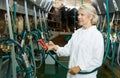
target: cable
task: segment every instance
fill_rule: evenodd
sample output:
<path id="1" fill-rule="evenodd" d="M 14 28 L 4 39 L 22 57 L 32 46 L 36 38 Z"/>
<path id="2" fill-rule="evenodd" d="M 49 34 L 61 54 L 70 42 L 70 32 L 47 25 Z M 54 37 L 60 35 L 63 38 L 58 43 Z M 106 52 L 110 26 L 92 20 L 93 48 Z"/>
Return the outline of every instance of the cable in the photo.
<path id="1" fill-rule="evenodd" d="M 111 30 L 110 26 L 110 22 L 109 9 L 108 0 L 106 0 L 106 7 L 105 5 L 106 9 L 106 13 L 108 26 L 107 35 L 107 43 L 105 48 L 106 50 L 106 54 L 104 58 L 105 58 L 103 61 L 104 63 L 109 53 L 110 45 L 110 34 Z"/>
<path id="2" fill-rule="evenodd" d="M 69 68 L 68 67 L 64 65 L 54 57 L 52 55 L 50 51 L 46 52 L 53 58 L 51 59 L 54 59 L 59 65 L 65 69 L 69 70 Z M 79 74 L 89 74 L 94 72 L 100 68 L 100 67 L 97 68 L 89 72 L 79 72 Z"/>

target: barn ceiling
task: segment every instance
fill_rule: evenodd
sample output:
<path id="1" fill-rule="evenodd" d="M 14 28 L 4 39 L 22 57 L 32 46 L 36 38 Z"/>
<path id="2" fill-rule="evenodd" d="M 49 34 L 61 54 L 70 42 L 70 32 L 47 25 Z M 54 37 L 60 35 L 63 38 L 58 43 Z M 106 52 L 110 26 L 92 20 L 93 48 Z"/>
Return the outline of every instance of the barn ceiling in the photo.
<path id="1" fill-rule="evenodd" d="M 66 6 L 72 6 L 70 7 L 79 6 L 82 2 L 86 3 L 90 3 L 92 1 L 88 0 L 54 0 L 54 6 L 59 8 L 61 5 L 62 4 L 64 4 Z"/>
<path id="2" fill-rule="evenodd" d="M 59 8 L 61 4 L 63 4 L 68 7 L 71 6 L 72 8 L 77 7 L 75 8 L 79 7 L 82 3 L 92 3 L 92 4 L 97 10 L 98 14 L 105 14 L 106 13 L 105 9 L 106 11 L 106 0 L 55 0 L 55 5 L 54 6 Z M 108 2 L 109 12 L 112 13 L 116 11 L 116 12 L 119 11 L 120 11 L 120 7 L 119 3 L 120 5 L 120 0 L 109 0 Z"/>

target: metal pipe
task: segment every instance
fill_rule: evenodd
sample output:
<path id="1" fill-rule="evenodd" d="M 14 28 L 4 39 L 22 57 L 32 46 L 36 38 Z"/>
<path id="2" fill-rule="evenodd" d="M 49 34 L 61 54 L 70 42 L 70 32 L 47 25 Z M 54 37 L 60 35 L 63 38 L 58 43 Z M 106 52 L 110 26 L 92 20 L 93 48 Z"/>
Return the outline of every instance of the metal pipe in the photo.
<path id="1" fill-rule="evenodd" d="M 44 0 L 41 0 L 40 4 L 40 8 L 42 4 Z"/>
<path id="2" fill-rule="evenodd" d="M 30 45 L 32 57 L 31 56 L 34 67 L 34 76 L 32 77 L 36 77 L 36 67 L 35 58 L 34 54 L 35 56 L 34 52 L 32 40 L 30 40 Z M 30 28 L 28 15 L 27 5 L 27 1 L 25 0 L 24 0 L 25 10 L 26 23 L 27 28 L 28 32 L 30 32 Z"/>
<path id="3" fill-rule="evenodd" d="M 16 72 L 17 74 L 16 69 L 17 63 L 15 57 L 15 55 L 14 44 L 12 44 L 11 56 L 12 64 L 12 72 L 13 78 L 17 78 L 17 75 Z M 14 39 L 13 34 L 12 30 L 13 32 L 12 28 L 10 15 L 9 4 L 8 0 L 6 0 L 6 6 L 7 10 L 8 24 L 9 31 L 10 37 L 10 39 Z"/>
<path id="4" fill-rule="evenodd" d="M 113 0 L 113 4 L 116 12 L 117 11 L 119 10 L 117 4 L 115 0 Z"/>
<path id="5" fill-rule="evenodd" d="M 48 13 L 51 9 L 53 4 L 53 0 L 48 7 L 47 9 Z"/>
<path id="6" fill-rule="evenodd" d="M 34 24 L 35 22 L 34 26 L 35 24 L 35 29 L 37 29 L 37 21 L 36 23 L 37 19 L 36 10 L 35 4 L 33 8 L 34 10 Z"/>
<path id="7" fill-rule="evenodd" d="M 39 10 L 39 19 L 40 23 L 41 35 L 42 39 L 44 39 L 43 30 L 42 22 L 42 18 L 40 8 Z"/>

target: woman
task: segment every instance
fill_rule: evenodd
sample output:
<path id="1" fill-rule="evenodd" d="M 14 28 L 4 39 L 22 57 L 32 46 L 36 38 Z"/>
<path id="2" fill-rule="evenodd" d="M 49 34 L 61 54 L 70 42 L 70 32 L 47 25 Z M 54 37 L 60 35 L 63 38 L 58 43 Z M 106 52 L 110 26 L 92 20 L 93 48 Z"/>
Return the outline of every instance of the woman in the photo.
<path id="1" fill-rule="evenodd" d="M 67 76 L 67 78 L 96 78 L 97 76 L 97 71 L 94 72 L 89 74 L 78 74 L 78 72 L 87 72 L 91 71 L 100 66 L 101 66 L 104 54 L 104 43 L 102 34 L 98 31 L 96 26 L 98 19 L 98 17 L 95 9 L 92 5 L 88 4 L 82 4 L 79 9 L 78 12 L 78 21 L 80 26 L 83 26 L 74 32 L 72 36 L 68 43 L 63 47 L 56 45 L 51 41 L 48 44 L 47 42 L 48 50 L 52 50 L 55 51 L 58 56 L 70 56 L 69 66 L 69 70 Z"/>

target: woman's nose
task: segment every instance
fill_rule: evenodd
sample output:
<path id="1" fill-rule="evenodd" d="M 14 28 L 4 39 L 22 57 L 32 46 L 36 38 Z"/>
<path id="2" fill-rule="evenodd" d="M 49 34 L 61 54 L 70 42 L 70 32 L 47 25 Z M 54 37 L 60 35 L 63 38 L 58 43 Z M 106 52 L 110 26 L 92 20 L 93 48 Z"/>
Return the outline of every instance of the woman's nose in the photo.
<path id="1" fill-rule="evenodd" d="M 81 15 L 78 15 L 78 19 L 82 18 L 81 17 Z"/>

